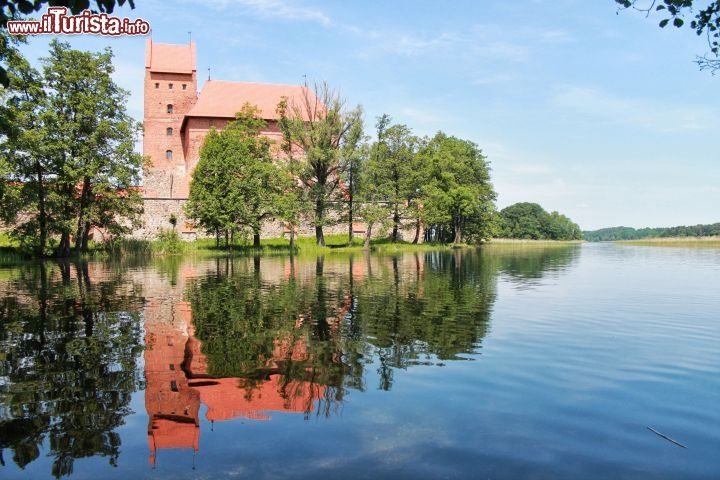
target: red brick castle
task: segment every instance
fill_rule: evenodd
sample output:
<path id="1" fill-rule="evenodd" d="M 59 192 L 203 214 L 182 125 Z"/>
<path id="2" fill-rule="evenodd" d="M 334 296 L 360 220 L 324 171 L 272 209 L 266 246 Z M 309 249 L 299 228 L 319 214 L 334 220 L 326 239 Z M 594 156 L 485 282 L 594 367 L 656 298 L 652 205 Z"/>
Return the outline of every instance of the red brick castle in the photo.
<path id="1" fill-rule="evenodd" d="M 170 222 L 172 215 L 176 219 L 178 232 L 185 238 L 193 238 L 197 235 L 194 226 L 185 218 L 183 207 L 188 197 L 191 175 L 198 162 L 200 147 L 211 127 L 222 129 L 247 102 L 258 107 L 267 125 L 263 134 L 279 142 L 281 136 L 277 124 L 276 106 L 283 96 L 291 100 L 301 98 L 304 86 L 247 83 L 212 80 L 208 79 L 199 94 L 197 88 L 196 49 L 195 43 L 180 45 L 155 43 L 148 38 L 146 48 L 144 94 L 144 130 L 143 153 L 151 162 L 144 175 L 145 228 L 135 233 L 139 237 L 154 238 L 163 229 L 173 228 Z M 266 233 L 278 235 L 282 231 Z"/>

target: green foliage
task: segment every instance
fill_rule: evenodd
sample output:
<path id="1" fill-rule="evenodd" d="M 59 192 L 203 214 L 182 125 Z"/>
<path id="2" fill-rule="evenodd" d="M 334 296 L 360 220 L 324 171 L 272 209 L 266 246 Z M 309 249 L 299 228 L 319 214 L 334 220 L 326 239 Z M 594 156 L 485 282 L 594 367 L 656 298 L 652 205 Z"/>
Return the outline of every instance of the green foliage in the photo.
<path id="1" fill-rule="evenodd" d="M 340 156 L 343 151 L 353 150 L 354 146 L 349 144 L 360 140 L 362 128 L 362 111 L 360 107 L 345 113 L 344 102 L 339 95 L 324 83 L 316 85 L 313 92 L 305 86 L 302 98 L 290 101 L 286 97 L 278 104 L 279 126 L 284 138 L 282 147 L 288 158 L 291 171 L 303 184 L 313 205 L 312 222 L 316 230 L 316 240 L 318 245 L 325 245 L 323 228 L 329 221 L 327 213 L 331 202 L 335 199 L 340 181 L 342 181 Z M 295 159 L 295 154 L 302 152 L 303 159 Z"/>
<path id="2" fill-rule="evenodd" d="M 210 233 L 233 235 L 246 229 L 253 233 L 259 248 L 259 238 L 262 223 L 264 219 L 283 217 L 293 220 L 299 215 L 297 210 L 292 208 L 295 193 L 291 177 L 274 163 L 270 151 L 270 141 L 260 134 L 266 123 L 260 118 L 257 107 L 245 104 L 234 120 L 228 124 L 222 132 L 212 129 L 206 137 L 200 152 L 200 159 L 193 173 L 186 210 L 187 215 Z"/>
<path id="3" fill-rule="evenodd" d="M 525 202 L 521 202 L 507 207 L 499 212 L 498 220 L 499 224 L 498 235 L 503 238 L 546 240 L 578 240 L 582 238 L 582 234 L 578 225 L 574 223 L 567 217 L 556 212 L 548 213 L 538 204 Z"/>
<path id="4" fill-rule="evenodd" d="M 402 220 L 419 217 L 418 204 L 419 192 L 423 184 L 422 171 L 417 154 L 421 141 L 411 134 L 411 130 L 405 125 L 390 125 L 391 119 L 387 114 L 378 118 L 377 126 L 377 140 L 372 146 L 365 167 L 366 185 L 373 193 L 372 197 L 376 200 L 382 199 L 392 214 L 392 227 L 391 240 L 396 243 L 399 239 L 399 232 Z M 371 216 L 372 207 L 364 213 L 366 217 Z M 374 213 L 380 215 L 383 211 L 376 208 Z"/>
<path id="5" fill-rule="evenodd" d="M 477 241 L 491 237 L 493 232 L 494 202 L 496 195 L 490 179 L 490 169 L 486 158 L 476 144 L 439 132 L 428 141 L 418 153 L 427 183 L 421 189 L 422 215 L 429 234 L 426 240 L 459 243 L 464 240 Z"/>
<path id="6" fill-rule="evenodd" d="M 158 237 L 158 241 L 153 246 L 154 253 L 169 255 L 175 255 L 182 254 L 184 250 L 184 242 L 180 239 L 179 235 L 175 229 L 161 231 Z"/>
<path id="7" fill-rule="evenodd" d="M 692 226 L 660 227 L 649 227 L 638 229 L 630 227 L 615 227 L 605 228 L 593 231 L 583 231 L 583 238 L 588 241 L 603 241 L 632 240 L 650 238 L 689 237 L 697 237 L 720 236 L 720 223 L 713 224 L 700 224 Z"/>
<path id="8" fill-rule="evenodd" d="M 634 0 L 614 0 L 623 9 L 632 8 L 648 15 L 655 11 L 664 16 L 659 22 L 659 27 L 664 28 L 672 22 L 673 27 L 679 28 L 688 25 L 685 20 L 686 15 L 693 17 L 688 26 L 699 36 L 705 34 L 710 53 L 698 58 L 697 62 L 702 69 L 708 69 L 714 72 L 720 70 L 720 0 L 715 0 L 701 6 L 692 0 L 654 0 L 650 2 Z"/>
<path id="9" fill-rule="evenodd" d="M 5 162 L 0 171 L 3 175 L 2 221 L 17 224 L 14 233 L 26 247 L 39 256 L 47 255 L 53 239 L 59 237 L 54 255 L 69 256 L 73 236 L 75 253 L 87 252 L 90 233 L 94 227 L 101 228 L 111 236 L 122 235 L 138 224 L 142 201 L 136 188 L 142 163 L 142 157 L 132 150 L 141 127 L 126 114 L 125 105 L 129 94 L 112 82 L 112 53 L 108 48 L 102 53 L 83 52 L 71 49 L 69 44 L 53 40 L 50 45 L 49 57 L 42 59 L 43 73 L 33 69 L 21 55 L 12 55 L 8 60 L 11 86 L 2 91 L 3 100 L 0 118 L 12 120 L 0 146 Z"/>

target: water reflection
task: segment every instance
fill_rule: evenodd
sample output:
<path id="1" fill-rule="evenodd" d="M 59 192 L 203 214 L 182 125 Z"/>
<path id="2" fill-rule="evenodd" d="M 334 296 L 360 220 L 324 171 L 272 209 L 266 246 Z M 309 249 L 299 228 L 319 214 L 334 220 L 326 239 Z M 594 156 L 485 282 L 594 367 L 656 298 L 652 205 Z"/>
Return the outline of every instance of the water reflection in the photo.
<path id="1" fill-rule="evenodd" d="M 104 276 L 102 267 L 89 267 L 87 263 L 44 264 L 15 271 L 12 282 L 0 284 L 0 338 L 2 345 L 0 361 L 0 461 L 5 466 L 4 449 L 9 449 L 14 463 L 21 469 L 38 458 L 42 449 L 49 449 L 48 456 L 52 458 L 51 472 L 56 478 L 72 473 L 75 459 L 99 455 L 107 457 L 111 466 L 116 463 L 120 450 L 121 439 L 115 431 L 129 412 L 130 395 L 142 384 L 136 370 L 136 360 L 141 350 L 142 333 L 137 312 L 140 306 L 136 286 L 125 281 L 122 271 L 116 270 L 109 278 Z"/>
<path id="2" fill-rule="evenodd" d="M 72 474 L 74 459 L 102 455 L 114 466 L 120 453 L 121 439 L 116 430 L 130 412 L 130 394 L 143 388 L 148 430 L 133 433 L 148 440 L 149 463 L 160 466 L 163 449 L 185 449 L 188 453 L 201 451 L 201 430 L 214 422 L 237 420 L 267 421 L 282 413 L 330 418 L 343 410 L 350 391 L 392 390 L 404 369 L 444 366 L 451 361 L 476 359 L 488 330 L 496 293 L 498 271 L 520 283 L 565 269 L 577 258 L 577 251 L 564 249 L 527 256 L 523 262 L 514 255 L 472 251 L 430 252 L 387 256 L 363 255 L 308 258 L 286 257 L 225 258 L 203 261 L 169 259 L 130 268 L 99 263 L 41 264 L 0 272 L 0 461 L 5 466 L 4 449 L 9 450 L 13 462 L 21 469 L 40 458 L 41 449 L 49 449 L 52 464 L 48 468 L 55 477 Z M 135 367 L 142 353 L 142 372 Z"/>
<path id="3" fill-rule="evenodd" d="M 496 263 L 496 267 L 501 275 L 521 289 L 530 288 L 540 284 L 540 280 L 549 276 L 557 275 L 565 271 L 578 260 L 582 249 L 581 245 L 534 247 L 510 246 L 502 245 L 491 245 L 484 249 L 484 255 L 487 260 Z"/>

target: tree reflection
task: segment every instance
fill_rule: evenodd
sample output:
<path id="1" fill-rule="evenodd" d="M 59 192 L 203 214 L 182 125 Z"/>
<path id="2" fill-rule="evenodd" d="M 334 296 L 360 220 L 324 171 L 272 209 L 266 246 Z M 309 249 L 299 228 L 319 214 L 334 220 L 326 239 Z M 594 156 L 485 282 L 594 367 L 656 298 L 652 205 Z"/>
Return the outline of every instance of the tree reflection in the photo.
<path id="1" fill-rule="evenodd" d="M 72 473 L 74 459 L 99 455 L 108 457 L 110 465 L 114 465 L 119 455 L 120 437 L 115 431 L 129 412 L 130 394 L 137 389 L 139 381 L 136 371 L 136 360 L 141 350 L 142 333 L 139 321 L 140 302 L 131 289 L 122 288 L 123 277 L 115 272 L 109 280 L 93 281 L 86 262 L 49 265 L 44 263 L 19 270 L 19 277 L 0 298 L 0 342 L 3 351 L 0 363 L 0 448 L 10 448 L 14 462 L 21 468 L 38 458 L 41 446 L 47 440 L 53 458 L 52 475 L 58 478 Z"/>
<path id="2" fill-rule="evenodd" d="M 521 287 L 535 285 L 541 279 L 549 275 L 562 273 L 568 269 L 579 257 L 581 250 L 581 245 L 569 245 L 565 246 L 533 247 L 532 248 L 493 246 L 484 249 L 484 256 L 497 264 L 497 269 L 511 281 Z"/>
<path id="3" fill-rule="evenodd" d="M 342 402 L 348 388 L 365 390 L 365 368 L 376 362 L 381 389 L 392 389 L 394 369 L 461 358 L 463 353 L 475 352 L 486 331 L 495 292 L 493 265 L 476 252 L 435 252 L 403 256 L 333 259 L 329 275 L 325 257 L 316 257 L 312 274 L 307 267 L 305 277 L 296 275 L 297 265 L 291 259 L 288 277 L 264 283 L 254 272 L 230 274 L 207 276 L 195 282 L 188 290 L 187 297 L 191 304 L 196 338 L 201 341 L 210 377 L 240 377 L 249 394 L 272 375 L 281 375 L 283 386 L 295 382 L 308 382 L 324 389 L 318 410 L 327 415 Z M 338 267 L 347 261 L 347 268 Z"/>

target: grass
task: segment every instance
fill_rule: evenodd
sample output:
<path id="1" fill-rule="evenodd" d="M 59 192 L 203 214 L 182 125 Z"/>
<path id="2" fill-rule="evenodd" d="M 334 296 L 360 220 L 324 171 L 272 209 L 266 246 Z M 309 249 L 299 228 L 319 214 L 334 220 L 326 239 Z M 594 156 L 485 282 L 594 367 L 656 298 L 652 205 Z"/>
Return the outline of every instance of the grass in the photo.
<path id="1" fill-rule="evenodd" d="M 192 241 L 183 241 L 175 230 L 165 230 L 156 241 L 130 238 L 121 238 L 105 243 L 91 243 L 89 252 L 82 257 L 95 259 L 129 257 L 142 258 L 168 257 L 181 255 L 204 256 L 211 257 L 221 255 L 288 255 L 291 251 L 289 238 L 282 238 L 261 239 L 261 249 L 255 249 L 250 240 L 241 240 L 227 246 L 221 242 L 218 247 L 214 238 L 205 238 Z M 364 238 L 355 237 L 349 246 L 346 234 L 325 235 L 325 246 L 318 246 L 314 236 L 295 238 L 293 250 L 295 254 L 313 256 L 335 254 L 360 253 L 364 252 Z M 432 243 L 424 244 L 414 244 L 407 242 L 392 243 L 388 238 L 371 239 L 370 252 L 388 254 L 410 251 L 426 251 L 473 247 L 473 245 L 453 245 Z M 0 265 L 7 263 L 18 263 L 25 260 L 17 244 L 6 235 L 0 233 Z"/>
<path id="2" fill-rule="evenodd" d="M 644 246 L 659 246 L 682 247 L 720 247 L 720 236 L 711 236 L 707 237 L 657 237 L 633 240 L 623 240 L 614 242 L 625 245 Z"/>

